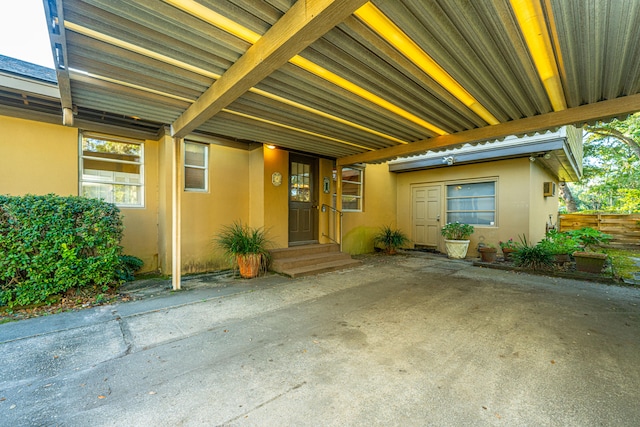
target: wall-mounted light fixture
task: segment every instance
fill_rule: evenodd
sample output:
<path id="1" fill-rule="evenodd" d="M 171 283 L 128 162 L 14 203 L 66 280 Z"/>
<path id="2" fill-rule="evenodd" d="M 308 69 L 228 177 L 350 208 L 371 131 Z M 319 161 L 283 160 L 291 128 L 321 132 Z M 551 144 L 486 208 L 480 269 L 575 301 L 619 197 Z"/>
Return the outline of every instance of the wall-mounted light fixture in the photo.
<path id="1" fill-rule="evenodd" d="M 455 160 L 454 156 L 446 156 L 448 157 L 443 157 L 443 163 L 445 163 L 449 166 L 454 165 L 455 161 Z"/>
<path id="2" fill-rule="evenodd" d="M 271 150 L 275 149 L 276 147 L 275 145 L 271 144 L 267 144 L 266 147 Z"/>

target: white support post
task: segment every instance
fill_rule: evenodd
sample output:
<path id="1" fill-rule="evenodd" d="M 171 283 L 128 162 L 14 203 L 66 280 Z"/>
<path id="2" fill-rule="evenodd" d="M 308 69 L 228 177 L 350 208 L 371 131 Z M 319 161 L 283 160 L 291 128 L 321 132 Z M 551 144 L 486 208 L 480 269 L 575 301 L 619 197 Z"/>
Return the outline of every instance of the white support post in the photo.
<path id="1" fill-rule="evenodd" d="M 182 176 L 182 144 L 183 140 L 180 138 L 174 138 L 172 161 L 172 284 L 173 290 L 180 290 L 181 286 L 181 224 Z"/>

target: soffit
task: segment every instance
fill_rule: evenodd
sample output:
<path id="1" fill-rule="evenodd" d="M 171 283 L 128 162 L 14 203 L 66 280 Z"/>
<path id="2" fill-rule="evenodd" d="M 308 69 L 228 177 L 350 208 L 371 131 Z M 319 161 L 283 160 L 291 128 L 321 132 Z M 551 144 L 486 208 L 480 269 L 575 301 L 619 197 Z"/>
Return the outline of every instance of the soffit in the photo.
<path id="1" fill-rule="evenodd" d="M 619 115 L 639 109 L 640 75 L 640 28 L 635 17 L 640 16 L 639 0 L 592 1 L 574 0 L 549 0 L 539 3 L 557 67 L 565 110 L 556 112 L 509 0 L 487 2 L 400 0 L 391 1 L 373 0 L 372 5 L 465 90 L 486 115 L 455 95 L 382 36 L 357 13 L 347 17 L 299 52 L 299 56 L 323 69 L 321 76 L 290 62 L 283 63 L 194 130 L 235 140 L 254 141 L 341 159 L 341 163 L 381 160 L 460 144 Z M 252 43 L 161 0 L 58 0 L 64 21 L 61 46 L 66 55 L 65 71 L 69 72 L 70 97 L 81 121 L 83 111 L 101 111 L 163 126 L 172 125 L 250 50 Z M 197 3 L 262 37 L 296 4 L 293 0 L 210 0 Z M 341 78 L 338 84 L 327 79 L 327 74 Z"/>

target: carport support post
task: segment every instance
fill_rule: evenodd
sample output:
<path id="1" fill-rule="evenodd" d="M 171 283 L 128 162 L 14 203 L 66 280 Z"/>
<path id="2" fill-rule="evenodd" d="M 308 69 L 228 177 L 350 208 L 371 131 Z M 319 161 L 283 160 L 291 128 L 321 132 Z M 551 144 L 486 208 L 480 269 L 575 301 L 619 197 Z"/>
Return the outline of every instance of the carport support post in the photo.
<path id="1" fill-rule="evenodd" d="M 340 245 L 340 251 L 342 251 L 342 166 L 338 165 L 336 167 L 336 208 L 338 216 L 335 222 L 336 232 L 336 237 Z"/>
<path id="2" fill-rule="evenodd" d="M 174 138 L 172 162 L 172 284 L 173 290 L 179 290 L 181 287 L 181 227 L 182 173 L 182 138 Z"/>

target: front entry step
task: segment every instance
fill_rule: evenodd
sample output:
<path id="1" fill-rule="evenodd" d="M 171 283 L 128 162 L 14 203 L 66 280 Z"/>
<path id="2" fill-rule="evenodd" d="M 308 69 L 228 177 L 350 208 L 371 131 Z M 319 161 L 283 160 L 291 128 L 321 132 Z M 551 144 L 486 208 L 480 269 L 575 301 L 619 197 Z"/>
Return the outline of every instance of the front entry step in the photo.
<path id="1" fill-rule="evenodd" d="M 271 266 L 271 270 L 288 276 L 293 278 L 356 267 L 356 266 L 361 265 L 360 261 L 352 259 L 350 255 L 340 252 L 339 245 L 335 244 L 312 244 L 272 250 L 270 252 L 272 259 Z"/>

